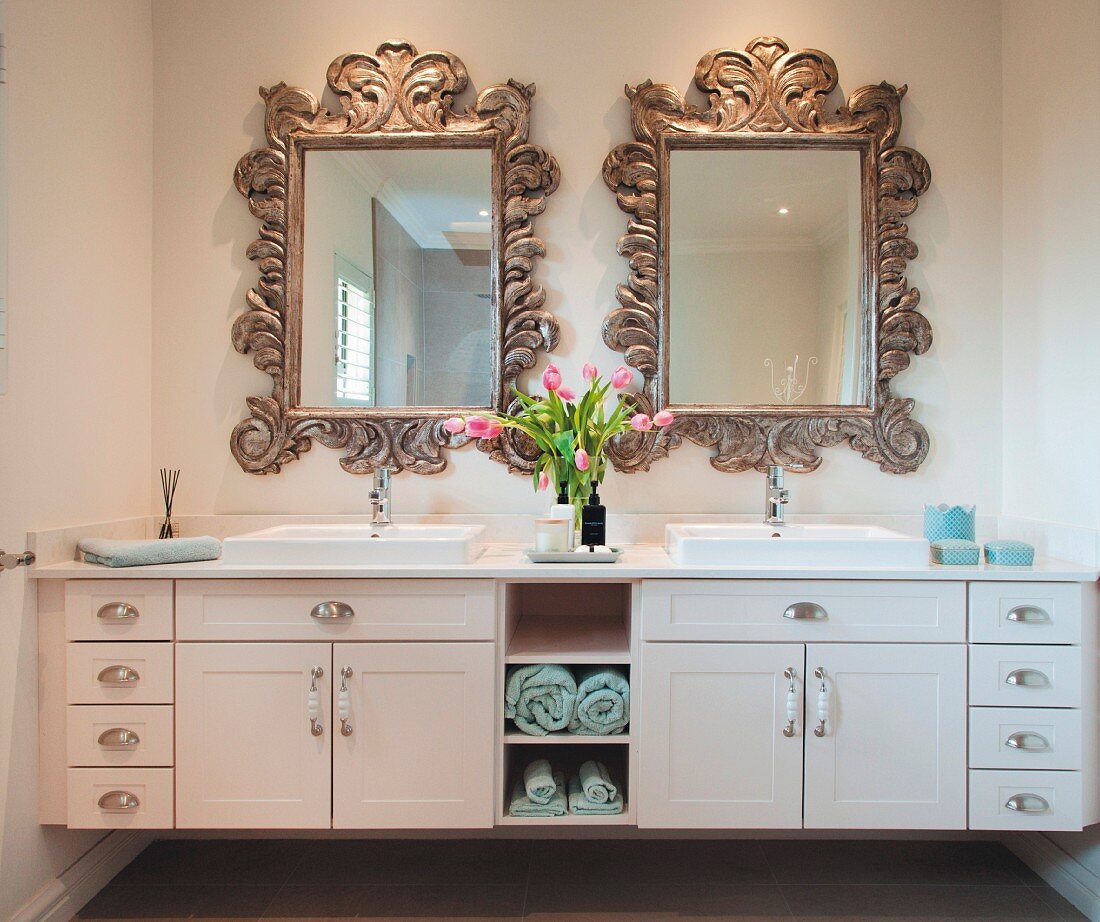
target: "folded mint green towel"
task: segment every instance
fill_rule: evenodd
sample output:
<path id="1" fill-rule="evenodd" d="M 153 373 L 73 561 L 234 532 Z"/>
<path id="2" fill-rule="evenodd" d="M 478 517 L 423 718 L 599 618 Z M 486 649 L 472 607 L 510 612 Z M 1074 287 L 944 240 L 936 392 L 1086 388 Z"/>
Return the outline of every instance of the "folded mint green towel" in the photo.
<path id="1" fill-rule="evenodd" d="M 580 768 L 578 777 L 584 794 L 588 801 L 595 804 L 613 803 L 619 791 L 612 781 L 606 766 L 600 761 L 590 760 L 583 763 Z"/>
<path id="2" fill-rule="evenodd" d="M 505 716 L 514 720 L 520 730 L 531 735 L 542 736 L 554 731 L 566 729 L 575 714 L 577 687 L 572 673 L 562 665 L 548 664 L 539 664 L 515 667 L 507 674 L 505 694 Z"/>
<path id="3" fill-rule="evenodd" d="M 577 705 L 575 715 L 569 725 L 570 732 L 583 735 L 609 735 L 622 733 L 629 723 L 629 683 L 624 671 L 615 667 L 598 667 L 578 672 Z"/>
<path id="4" fill-rule="evenodd" d="M 526 794 L 523 778 L 517 779 L 509 806 L 509 815 L 520 817 L 555 817 L 564 816 L 567 812 L 564 777 L 563 773 L 559 772 L 553 775 L 555 792 L 547 803 L 541 804 L 533 802 Z"/>
<path id="5" fill-rule="evenodd" d="M 589 800 L 585 795 L 579 776 L 574 775 L 569 782 L 568 797 L 569 811 L 576 815 L 616 815 L 622 813 L 624 806 L 622 795 L 617 791 L 610 801 L 603 803 L 596 803 Z"/>
<path id="6" fill-rule="evenodd" d="M 123 540 L 88 538 L 79 542 L 78 548 L 84 555 L 85 562 L 116 568 L 201 561 L 217 559 L 221 552 L 221 542 L 210 536 L 181 538 L 145 540 Z"/>
<path id="7" fill-rule="evenodd" d="M 525 790 L 528 797 L 533 803 L 544 805 L 550 802 L 557 789 L 551 766 L 548 760 L 544 759 L 533 760 L 525 769 L 523 777 Z"/>

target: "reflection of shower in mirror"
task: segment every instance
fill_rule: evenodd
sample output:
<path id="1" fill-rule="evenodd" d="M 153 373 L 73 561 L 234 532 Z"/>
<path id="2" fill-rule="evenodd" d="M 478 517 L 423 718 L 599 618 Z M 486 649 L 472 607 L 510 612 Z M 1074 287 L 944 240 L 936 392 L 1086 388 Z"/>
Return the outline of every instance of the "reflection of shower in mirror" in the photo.
<path id="1" fill-rule="evenodd" d="M 805 373 L 805 378 L 800 382 L 798 378 L 798 367 L 800 356 L 796 354 L 793 363 L 785 368 L 783 375 L 777 383 L 775 373 L 775 365 L 770 357 L 764 359 L 764 365 L 769 371 L 772 392 L 779 401 L 787 406 L 793 404 L 804 394 L 809 382 L 809 369 L 818 363 L 818 359 L 815 355 L 808 358 Z"/>

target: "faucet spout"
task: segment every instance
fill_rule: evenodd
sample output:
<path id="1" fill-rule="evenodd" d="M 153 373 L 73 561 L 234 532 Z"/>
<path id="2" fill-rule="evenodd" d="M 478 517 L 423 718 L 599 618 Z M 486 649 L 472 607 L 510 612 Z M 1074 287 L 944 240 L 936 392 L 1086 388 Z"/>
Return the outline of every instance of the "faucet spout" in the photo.
<path id="1" fill-rule="evenodd" d="M 785 507 L 790 501 L 790 491 L 784 488 L 784 468 L 779 465 L 769 465 L 767 469 L 766 494 L 764 524 L 771 525 L 785 525 L 784 515 Z"/>
<path id="2" fill-rule="evenodd" d="M 372 488 L 369 494 L 371 506 L 371 525 L 384 528 L 392 526 L 391 513 L 391 481 L 392 469 L 388 467 L 380 467 L 374 471 Z"/>

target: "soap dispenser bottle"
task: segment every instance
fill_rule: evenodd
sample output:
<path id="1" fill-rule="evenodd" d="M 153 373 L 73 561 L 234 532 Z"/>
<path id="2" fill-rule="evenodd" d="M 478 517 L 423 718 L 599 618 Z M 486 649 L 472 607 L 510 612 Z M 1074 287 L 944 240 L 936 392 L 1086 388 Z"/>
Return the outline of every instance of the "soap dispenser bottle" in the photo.
<path id="1" fill-rule="evenodd" d="M 555 520 L 565 520 L 568 524 L 568 535 L 567 550 L 572 551 L 575 545 L 575 509 L 568 496 L 568 481 L 562 481 L 559 485 L 559 491 L 556 501 L 551 507 L 548 517 Z"/>
<path id="2" fill-rule="evenodd" d="M 606 510 L 598 494 L 598 482 L 593 480 L 589 498 L 582 510 L 582 518 L 581 537 L 583 545 L 593 547 L 606 545 Z"/>

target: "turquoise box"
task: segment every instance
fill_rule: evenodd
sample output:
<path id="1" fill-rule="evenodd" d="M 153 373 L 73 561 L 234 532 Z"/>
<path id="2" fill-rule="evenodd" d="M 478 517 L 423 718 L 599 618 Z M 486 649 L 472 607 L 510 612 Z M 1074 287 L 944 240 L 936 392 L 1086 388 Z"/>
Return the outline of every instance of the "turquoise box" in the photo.
<path id="1" fill-rule="evenodd" d="M 973 542 L 975 538 L 975 505 L 925 504 L 924 509 L 924 536 L 928 541 L 933 542 L 943 539 L 959 539 Z"/>
<path id="2" fill-rule="evenodd" d="M 985 544 L 985 554 L 987 563 L 992 565 L 1009 566 L 1032 566 L 1034 562 L 1034 547 L 1026 542 L 1020 541 L 999 539 Z"/>
<path id="3" fill-rule="evenodd" d="M 980 562 L 981 550 L 979 545 L 972 541 L 962 539 L 946 538 L 932 542 L 930 551 L 932 563 L 947 565 L 976 565 Z"/>

